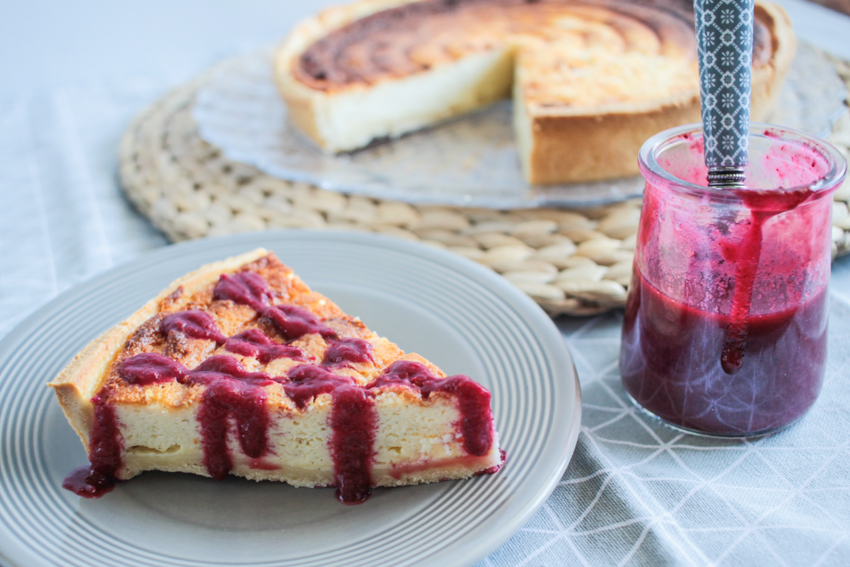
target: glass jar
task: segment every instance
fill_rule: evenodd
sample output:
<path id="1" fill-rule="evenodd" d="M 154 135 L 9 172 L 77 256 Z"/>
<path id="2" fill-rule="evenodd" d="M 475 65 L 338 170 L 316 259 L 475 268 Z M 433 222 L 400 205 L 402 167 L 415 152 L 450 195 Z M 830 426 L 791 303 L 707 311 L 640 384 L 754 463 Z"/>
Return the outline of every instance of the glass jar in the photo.
<path id="1" fill-rule="evenodd" d="M 831 245 L 832 194 L 842 182 L 847 167 L 841 154 L 830 144 L 797 131 L 753 123 L 750 130 L 750 164 L 746 170 L 746 189 L 708 189 L 701 125 L 689 125 L 665 131 L 648 140 L 640 150 L 639 165 L 646 182 L 636 249 L 634 270 L 625 313 L 620 358 L 622 382 L 629 395 L 640 407 L 668 424 L 687 431 L 720 436 L 747 436 L 763 434 L 794 422 L 812 406 L 821 389 L 825 368 Z"/>

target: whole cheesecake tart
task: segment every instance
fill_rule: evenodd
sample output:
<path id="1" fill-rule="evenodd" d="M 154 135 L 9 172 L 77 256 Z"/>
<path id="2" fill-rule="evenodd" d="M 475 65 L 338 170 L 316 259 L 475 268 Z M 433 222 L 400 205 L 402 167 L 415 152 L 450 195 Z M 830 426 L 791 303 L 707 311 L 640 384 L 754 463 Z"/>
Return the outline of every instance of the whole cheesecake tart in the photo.
<path id="1" fill-rule="evenodd" d="M 354 4 L 331 8 L 298 25 L 276 53 L 275 76 L 293 124 L 327 152 L 353 151 L 381 138 L 393 138 L 513 96 L 515 139 L 528 182 L 542 184 L 604 179 L 637 173 L 637 152 L 644 141 L 662 129 L 700 120 L 698 69 L 692 1 L 684 0 L 360 0 Z M 794 52 L 795 42 L 788 17 L 779 6 L 756 0 L 754 30 L 752 119 L 763 120 L 772 108 Z"/>
<path id="2" fill-rule="evenodd" d="M 266 250 L 256 251 L 206 266 L 176 281 L 129 318 L 91 343 L 51 383 L 67 418 L 87 449 L 91 466 L 79 468 L 66 479 L 64 486 L 83 496 L 98 496 L 110 490 L 115 480 L 126 480 L 146 470 L 186 472 L 222 479 L 231 474 L 257 480 L 275 480 L 306 487 L 335 486 L 342 502 L 355 503 L 365 500 L 374 486 L 395 486 L 462 478 L 498 471 L 504 459 L 492 417 L 489 391 L 464 375 L 448 376 L 418 354 L 405 354 L 398 346 L 370 331 L 360 320 L 345 314 L 327 298 L 309 289 L 292 271 Z"/>

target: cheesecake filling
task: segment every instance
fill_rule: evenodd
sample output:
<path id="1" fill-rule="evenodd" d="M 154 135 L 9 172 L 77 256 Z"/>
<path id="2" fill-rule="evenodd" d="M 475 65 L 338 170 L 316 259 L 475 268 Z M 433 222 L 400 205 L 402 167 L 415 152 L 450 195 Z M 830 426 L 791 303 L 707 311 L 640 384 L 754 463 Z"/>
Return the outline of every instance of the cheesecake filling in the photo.
<path id="1" fill-rule="evenodd" d="M 233 275 L 222 275 L 212 292 L 212 298 L 250 307 L 286 340 L 281 344 L 256 327 L 227 337 L 210 314 L 200 309 L 190 308 L 148 320 L 154 327 L 146 340 L 157 333 L 160 341 L 193 339 L 211 342 L 220 351 L 236 354 L 212 354 L 192 369 L 162 353 L 142 352 L 121 358 L 114 364 L 113 377 L 130 388 L 172 384 L 202 389 L 197 415 L 204 465 L 208 475 L 219 480 L 226 478 L 235 465 L 227 439 L 235 432 L 239 447 L 253 468 L 275 469 L 269 434 L 272 424 L 268 403 L 270 393 L 281 388 L 297 409 L 304 410 L 320 395 L 330 395 L 332 403 L 327 423 L 329 427 L 328 449 L 333 465 L 337 498 L 348 505 L 366 501 L 374 484 L 372 474 L 379 421 L 375 398 L 385 391 L 402 388 L 416 392 L 423 400 L 438 392 L 453 396 L 461 418 L 455 427 L 463 437 L 463 449 L 472 457 L 486 456 L 494 443 L 489 392 L 466 376 L 435 377 L 425 365 L 410 361 L 395 361 L 368 384 L 359 384 L 353 376 L 341 373 L 356 363 L 375 362 L 371 343 L 361 338 L 341 336 L 306 308 L 290 305 L 270 305 L 274 295 L 263 276 L 247 270 Z M 111 490 L 123 466 L 124 443 L 109 387 L 104 386 L 93 398 L 94 420 L 89 439 L 90 466 L 75 470 L 62 485 L 83 497 L 99 497 Z M 321 363 L 308 363 L 306 352 L 290 343 L 313 335 L 328 344 Z M 291 361 L 282 375 L 250 371 L 246 366 L 251 358 L 263 365 L 282 358 Z M 497 472 L 492 466 L 486 473 Z"/>

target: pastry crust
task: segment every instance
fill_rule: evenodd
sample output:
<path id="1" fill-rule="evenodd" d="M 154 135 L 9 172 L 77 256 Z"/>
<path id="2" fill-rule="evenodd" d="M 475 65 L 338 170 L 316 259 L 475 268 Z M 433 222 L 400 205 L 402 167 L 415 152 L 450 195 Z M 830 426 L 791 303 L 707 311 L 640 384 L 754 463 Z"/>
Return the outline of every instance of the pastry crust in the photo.
<path id="1" fill-rule="evenodd" d="M 510 95 L 509 81 L 514 81 L 515 121 L 517 144 L 526 178 L 532 184 L 546 184 L 595 180 L 633 175 L 638 172 L 636 156 L 642 143 L 652 135 L 667 128 L 700 120 L 699 88 L 695 80 L 692 88 L 640 102 L 624 101 L 591 105 L 536 104 L 534 95 L 524 92 L 519 77 L 523 71 L 522 61 L 514 62 L 514 47 L 496 48 L 486 53 L 476 52 L 462 56 L 452 63 L 435 65 L 431 70 L 394 77 L 381 77 L 372 84 L 353 82 L 328 89 L 313 88 L 298 79 L 294 70 L 300 56 L 313 44 L 346 25 L 381 11 L 412 3 L 417 0 L 361 0 L 352 4 L 329 9 L 298 25 L 278 50 L 275 61 L 275 77 L 292 123 L 322 148 L 329 152 L 348 151 L 365 146 L 375 137 L 393 137 L 481 107 Z M 754 67 L 752 87 L 752 119 L 758 121 L 766 118 L 774 106 L 783 80 L 790 66 L 796 45 L 789 18 L 780 6 L 761 0 L 756 1 L 755 16 L 768 30 L 771 37 L 770 58 Z M 481 63 L 480 69 L 492 69 L 447 95 L 445 108 L 429 107 L 427 97 L 419 116 L 415 110 L 403 117 L 388 117 L 383 124 L 358 126 L 358 111 L 378 99 L 377 108 L 391 108 L 393 100 L 409 98 L 427 76 L 442 73 L 441 82 L 460 81 L 474 73 L 466 72 L 451 73 L 451 69 L 489 56 L 493 59 Z M 517 69 L 515 73 L 503 70 L 506 66 Z"/>

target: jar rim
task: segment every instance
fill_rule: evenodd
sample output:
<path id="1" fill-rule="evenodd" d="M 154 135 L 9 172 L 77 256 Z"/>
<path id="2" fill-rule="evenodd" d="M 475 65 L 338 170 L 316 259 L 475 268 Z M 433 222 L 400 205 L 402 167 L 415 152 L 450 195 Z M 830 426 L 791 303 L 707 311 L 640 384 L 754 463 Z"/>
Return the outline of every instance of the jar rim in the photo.
<path id="1" fill-rule="evenodd" d="M 657 159 L 664 149 L 688 135 L 703 135 L 702 123 L 692 123 L 662 131 L 648 139 L 641 148 L 639 154 L 639 166 L 642 174 L 648 182 L 655 181 L 653 185 L 658 186 L 657 180 L 662 182 L 677 192 L 691 195 L 698 198 L 707 197 L 713 200 L 723 200 L 736 201 L 741 200 L 731 191 L 711 187 L 690 182 L 677 177 L 662 167 Z M 837 188 L 846 173 L 847 165 L 843 155 L 829 142 L 795 129 L 764 123 L 750 122 L 750 138 L 759 138 L 772 139 L 765 132 L 776 133 L 783 142 L 797 141 L 817 152 L 827 161 L 828 169 L 820 178 L 811 183 L 772 189 L 758 189 L 762 191 L 776 191 L 789 192 L 805 190 L 827 193 Z"/>

